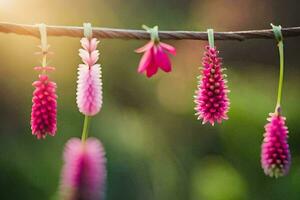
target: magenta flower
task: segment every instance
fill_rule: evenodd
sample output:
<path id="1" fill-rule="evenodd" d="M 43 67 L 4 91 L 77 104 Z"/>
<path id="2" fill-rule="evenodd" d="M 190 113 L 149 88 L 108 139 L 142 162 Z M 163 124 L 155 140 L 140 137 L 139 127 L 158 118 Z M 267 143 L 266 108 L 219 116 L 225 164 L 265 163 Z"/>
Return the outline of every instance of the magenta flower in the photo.
<path id="1" fill-rule="evenodd" d="M 84 142 L 77 138 L 71 138 L 67 143 L 65 147 L 64 156 L 64 165 L 62 171 L 61 183 L 60 192 L 61 199 L 66 200 L 102 200 L 104 195 L 106 175 L 106 171 L 105 166 L 106 162 L 104 150 L 100 141 L 95 138 L 89 138 Z"/>
<path id="2" fill-rule="evenodd" d="M 79 54 L 84 64 L 80 64 L 78 68 L 77 95 L 77 104 L 79 111 L 85 115 L 91 116 L 96 115 L 100 111 L 102 104 L 102 87 L 101 72 L 101 68 L 99 64 L 96 64 L 99 58 L 99 53 L 96 49 L 99 42 L 96 38 L 89 39 L 87 38 L 81 38 L 81 44 L 83 48 L 79 50 Z"/>
<path id="3" fill-rule="evenodd" d="M 202 75 L 199 81 L 198 89 L 197 89 L 195 97 L 195 101 L 196 105 L 195 109 L 199 119 L 203 119 L 203 123 L 210 122 L 213 126 L 216 120 L 219 124 L 224 120 L 228 119 L 227 113 L 229 109 L 229 100 L 227 95 L 229 91 L 226 85 L 227 80 L 224 80 L 224 75 L 222 75 L 222 70 L 221 65 L 222 67 L 221 59 L 218 55 L 219 53 L 216 48 L 212 48 L 206 45 L 206 51 L 204 54 L 202 65 L 203 65 Z"/>
<path id="4" fill-rule="evenodd" d="M 144 27 L 151 35 L 151 40 L 147 44 L 142 47 L 135 50 L 136 53 L 144 53 L 144 54 L 141 59 L 139 64 L 138 71 L 140 73 L 144 73 L 145 71 L 148 78 L 149 78 L 155 74 L 156 74 L 159 68 L 166 72 L 171 72 L 172 69 L 170 60 L 168 56 L 168 52 L 169 53 L 173 55 L 176 55 L 176 49 L 172 46 L 165 43 L 159 41 L 158 32 L 158 27 L 150 28 L 149 28 L 145 26 Z"/>
<path id="5" fill-rule="evenodd" d="M 45 138 L 47 134 L 54 136 L 56 132 L 57 127 L 56 126 L 57 102 L 56 87 L 56 83 L 49 80 L 49 77 L 45 74 L 39 74 L 39 80 L 34 82 L 33 85 L 35 89 L 33 93 L 32 103 L 33 101 L 31 116 L 31 124 L 32 134 L 35 135 L 38 139 Z M 55 68 L 49 67 L 35 67 L 36 70 L 51 70 Z"/>
<path id="6" fill-rule="evenodd" d="M 270 113 L 270 117 L 268 119 L 269 123 L 265 125 L 265 131 L 261 154 L 261 163 L 263 168 L 266 175 L 273 177 L 285 176 L 288 172 L 291 164 L 291 157 L 288 142 L 288 129 L 285 125 L 285 117 L 283 117 L 278 113 Z"/>

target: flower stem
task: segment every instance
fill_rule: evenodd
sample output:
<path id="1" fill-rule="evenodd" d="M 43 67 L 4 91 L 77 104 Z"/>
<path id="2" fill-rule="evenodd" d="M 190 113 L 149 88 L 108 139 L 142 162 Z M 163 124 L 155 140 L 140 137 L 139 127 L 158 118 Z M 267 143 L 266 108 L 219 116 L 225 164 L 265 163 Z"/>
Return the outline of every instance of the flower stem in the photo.
<path id="1" fill-rule="evenodd" d="M 90 117 L 86 115 L 85 114 L 84 123 L 82 134 L 82 137 L 81 138 L 83 142 L 87 139 L 88 135 L 88 132 L 90 123 L 91 117 Z"/>
<path id="2" fill-rule="evenodd" d="M 46 25 L 44 24 L 39 24 L 38 26 L 39 28 L 41 41 L 41 45 L 40 48 L 41 46 L 42 58 L 42 67 L 46 67 L 47 63 L 48 44 L 47 43 L 47 34 Z M 44 68 L 43 73 L 46 73 L 46 71 Z"/>
<path id="3" fill-rule="evenodd" d="M 42 67 L 46 67 L 47 63 L 47 55 L 45 54 L 43 54 L 42 61 Z"/>
<path id="4" fill-rule="evenodd" d="M 278 88 L 277 103 L 277 107 L 280 107 L 281 103 L 282 93 L 283 82 L 284 74 L 284 56 L 283 43 L 281 40 L 278 44 L 280 59 L 280 68 L 279 77 Z"/>
<path id="5" fill-rule="evenodd" d="M 215 47 L 214 44 L 214 33 L 213 29 L 207 29 L 208 39 L 209 44 L 210 48 L 214 48 Z"/>
<path id="6" fill-rule="evenodd" d="M 277 45 L 279 50 L 280 62 L 280 68 L 278 84 L 278 91 L 276 107 L 276 112 L 279 113 L 281 109 L 280 110 L 282 96 L 282 92 L 284 73 L 284 53 L 283 36 L 281 31 L 282 27 L 279 25 L 280 26 L 276 26 L 272 24 L 271 24 L 275 38 L 276 39 L 278 43 Z"/>

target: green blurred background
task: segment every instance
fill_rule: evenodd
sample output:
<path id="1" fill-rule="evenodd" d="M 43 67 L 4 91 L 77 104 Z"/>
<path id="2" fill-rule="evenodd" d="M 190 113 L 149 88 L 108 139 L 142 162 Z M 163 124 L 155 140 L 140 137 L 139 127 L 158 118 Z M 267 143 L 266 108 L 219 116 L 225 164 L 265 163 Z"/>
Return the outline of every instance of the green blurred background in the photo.
<path id="1" fill-rule="evenodd" d="M 229 114 L 230 120 L 214 127 L 201 124 L 194 115 L 193 96 L 195 89 L 205 42 L 195 41 L 166 41 L 177 48 L 178 55 L 172 58 L 173 72 L 169 74 L 160 73 L 150 79 L 135 72 L 141 55 L 136 55 L 133 50 L 147 41 L 102 39 L 100 45 L 100 62 L 103 68 L 104 96 L 104 104 L 101 113 L 93 118 L 90 134 L 102 140 L 106 150 L 108 161 L 107 165 L 108 175 L 106 196 L 107 200 L 234 200 L 254 199 L 295 200 L 300 199 L 300 168 L 299 101 L 299 66 L 300 38 L 285 39 L 286 69 L 282 108 L 290 131 L 289 141 L 292 154 L 292 167 L 287 177 L 273 179 L 265 176 L 260 165 L 260 146 L 268 113 L 274 111 L 277 88 L 278 64 L 278 53 L 274 40 L 250 40 L 243 42 L 230 41 L 216 42 L 224 61 L 230 89 L 231 108 Z M 50 64 L 58 69 L 50 76 L 58 83 L 58 135 L 40 141 L 31 135 L 30 124 L 31 101 L 33 88 L 31 84 L 37 77 L 37 73 L 32 68 L 40 63 L 40 57 L 34 55 L 40 40 L 31 37 L 0 33 L 0 117 L 0 199 L 33 200 L 55 199 L 60 177 L 64 144 L 70 137 L 80 137 L 84 117 L 78 112 L 75 100 L 77 65 L 81 62 L 78 55 L 79 38 L 49 37 L 49 43 L 54 54 L 50 59 Z M 151 0 L 88 0 L 84 1 L 66 0 L 43 1 L 39 0 L 0 0 L 0 21 L 33 24 L 43 22 L 50 25 L 64 25 L 81 26 L 83 22 L 91 22 L 94 26 L 124 28 L 140 28 L 141 24 L 158 25 L 164 30 L 205 30 L 212 27 L 217 31 L 258 29 L 269 28 L 270 22 L 284 26 L 300 26 L 299 4 L 297 0 L 276 1 L 245 0 L 241 1 L 229 0 Z"/>

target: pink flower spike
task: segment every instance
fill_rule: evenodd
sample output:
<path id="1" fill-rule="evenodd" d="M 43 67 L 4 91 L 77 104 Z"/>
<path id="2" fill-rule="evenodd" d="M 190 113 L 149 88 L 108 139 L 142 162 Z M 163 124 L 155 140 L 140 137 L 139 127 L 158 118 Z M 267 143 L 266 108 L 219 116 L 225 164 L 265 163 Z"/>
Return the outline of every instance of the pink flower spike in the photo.
<path id="1" fill-rule="evenodd" d="M 229 91 L 226 85 L 226 80 L 224 80 L 224 75 L 222 74 L 222 70 L 221 65 L 222 67 L 221 58 L 218 57 L 219 52 L 215 48 L 211 48 L 208 46 L 206 46 L 206 51 L 203 58 L 203 67 L 197 91 L 196 90 L 195 101 L 196 105 L 195 109 L 196 111 L 196 115 L 198 115 L 198 119 L 202 119 L 204 124 L 207 122 L 211 123 L 213 126 L 215 122 L 221 123 L 223 119 L 224 120 L 228 119 L 227 113 L 229 109 L 229 100 L 227 96 Z"/>
<path id="2" fill-rule="evenodd" d="M 135 52 L 140 53 L 144 53 L 144 54 L 141 59 L 139 64 L 138 71 L 140 73 L 144 73 L 145 71 L 148 78 L 149 78 L 156 74 L 159 68 L 166 72 L 170 72 L 171 70 L 171 65 L 170 60 L 167 53 L 170 53 L 174 55 L 176 54 L 176 52 L 175 48 L 170 45 L 157 41 L 155 42 L 151 41 L 142 47 L 135 50 Z"/>
<path id="3" fill-rule="evenodd" d="M 33 101 L 31 116 L 31 124 L 32 134 L 36 136 L 38 139 L 45 138 L 47 134 L 54 136 L 56 132 L 57 127 L 56 126 L 57 120 L 56 122 L 57 105 L 56 84 L 49 80 L 48 76 L 44 74 L 39 74 L 39 80 L 34 82 L 33 85 L 36 88 L 33 93 L 32 103 Z"/>
<path id="4" fill-rule="evenodd" d="M 105 153 L 102 145 L 100 141 L 95 138 L 89 138 L 84 142 L 77 138 L 71 138 L 67 143 L 65 147 L 64 156 L 64 165 L 62 171 L 61 181 L 60 188 L 60 195 L 61 199 L 66 200 L 78 200 L 82 199 L 87 200 L 103 200 L 104 198 L 106 175 L 106 164 Z"/>
<path id="5" fill-rule="evenodd" d="M 96 49 L 98 42 L 94 37 L 90 40 L 86 38 L 82 38 L 81 41 L 83 48 L 79 50 L 79 54 L 85 64 L 80 64 L 78 67 L 77 95 L 76 100 L 79 111 L 85 115 L 92 116 L 96 115 L 101 109 L 102 105 L 102 87 L 101 72 L 101 68 L 99 64 L 96 64 L 99 58 L 99 53 Z"/>
<path id="6" fill-rule="evenodd" d="M 262 146 L 261 155 L 261 163 L 264 170 L 265 174 L 271 177 L 278 177 L 286 175 L 288 173 L 291 163 L 291 157 L 288 142 L 288 129 L 285 125 L 285 117 L 283 117 L 278 113 L 269 113 L 270 117 L 268 119 L 269 123 L 265 124 L 265 131 L 264 138 Z"/>
<path id="7" fill-rule="evenodd" d="M 100 80 L 101 74 L 100 65 L 96 64 L 90 68 L 86 65 L 79 65 L 78 69 L 77 94 L 77 104 L 80 112 L 84 114 L 84 115 L 93 116 L 97 114 L 100 110 L 102 105 L 102 84 Z"/>

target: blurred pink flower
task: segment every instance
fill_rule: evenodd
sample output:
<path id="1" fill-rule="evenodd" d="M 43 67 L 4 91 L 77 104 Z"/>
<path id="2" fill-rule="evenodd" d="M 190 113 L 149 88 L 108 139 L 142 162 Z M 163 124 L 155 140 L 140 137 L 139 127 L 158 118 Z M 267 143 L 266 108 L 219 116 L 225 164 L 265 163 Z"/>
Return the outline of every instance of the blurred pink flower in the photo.
<path id="1" fill-rule="evenodd" d="M 289 170 L 291 162 L 291 157 L 288 142 L 288 129 L 285 125 L 285 117 L 283 117 L 278 113 L 269 113 L 270 117 L 268 119 L 269 123 L 265 124 L 265 131 L 261 154 L 261 163 L 264 170 L 265 174 L 271 176 L 271 177 L 275 176 L 276 177 L 283 176 L 287 174 Z"/>
<path id="2" fill-rule="evenodd" d="M 95 138 L 89 138 L 84 142 L 77 138 L 71 138 L 67 143 L 65 147 L 64 156 L 64 165 L 62 171 L 61 183 L 60 190 L 60 195 L 61 199 L 66 200 L 102 200 L 104 196 L 105 185 L 106 175 L 106 170 L 105 166 L 106 162 L 104 150 L 100 141 Z"/>
<path id="3" fill-rule="evenodd" d="M 222 70 L 221 65 L 222 67 L 221 59 L 218 55 L 219 53 L 216 48 L 212 48 L 206 45 L 206 51 L 203 58 L 202 62 L 203 68 L 195 98 L 196 107 L 195 108 L 197 116 L 198 114 L 198 119 L 202 119 L 203 123 L 210 122 L 213 126 L 216 120 L 219 124 L 224 120 L 228 119 L 227 113 L 229 109 L 229 100 L 227 96 L 229 91 L 226 85 L 227 80 L 224 80 L 224 75 L 222 75 Z"/>
<path id="4" fill-rule="evenodd" d="M 39 74 L 39 80 L 34 82 L 33 85 L 35 89 L 33 93 L 32 103 L 33 101 L 31 116 L 31 124 L 32 134 L 35 135 L 38 139 L 45 138 L 47 134 L 54 136 L 56 132 L 57 126 L 56 128 L 57 119 L 56 121 L 57 106 L 56 83 L 49 80 L 49 77 L 45 74 Z M 35 70 L 52 70 L 55 68 L 49 67 L 36 67 Z"/>
<path id="5" fill-rule="evenodd" d="M 100 111 L 102 104 L 102 87 L 101 72 L 101 68 L 99 64 L 96 64 L 99 58 L 99 53 L 96 49 L 99 42 L 96 38 L 89 39 L 87 38 L 81 38 L 81 44 L 83 48 L 79 50 L 79 54 L 84 64 L 80 64 L 78 67 L 77 96 L 76 101 L 77 99 L 77 104 L 79 111 L 85 115 L 91 116 L 96 115 Z"/>
<path id="6" fill-rule="evenodd" d="M 139 73 L 143 73 L 146 72 L 147 77 L 151 78 L 150 77 L 157 73 L 159 67 L 160 68 L 165 72 L 169 72 L 172 70 L 171 65 L 171 63 L 167 53 L 171 54 L 176 55 L 176 49 L 172 46 L 162 42 L 150 40 L 147 44 L 140 48 L 135 50 L 136 53 L 144 53 L 144 54 L 141 59 L 139 64 L 138 71 Z"/>

